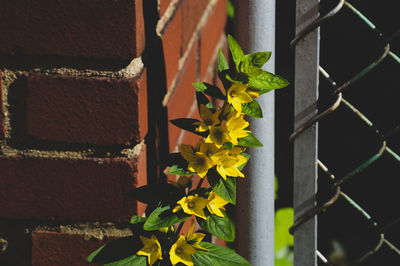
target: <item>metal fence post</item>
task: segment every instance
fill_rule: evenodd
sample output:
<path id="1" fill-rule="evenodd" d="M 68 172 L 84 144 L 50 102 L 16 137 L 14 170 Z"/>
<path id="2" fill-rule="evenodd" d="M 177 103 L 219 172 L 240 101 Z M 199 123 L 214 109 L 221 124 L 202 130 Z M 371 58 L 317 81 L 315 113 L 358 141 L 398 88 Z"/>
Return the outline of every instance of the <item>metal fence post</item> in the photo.
<path id="1" fill-rule="evenodd" d="M 248 258 L 253 266 L 274 265 L 274 107 L 274 92 L 270 92 L 258 99 L 264 115 L 264 119 L 250 119 L 251 130 L 265 146 L 249 150 L 252 157 L 246 168 L 246 178 L 239 181 L 237 212 L 237 245 L 239 253 Z M 243 0 L 235 2 L 236 36 L 245 53 L 249 53 L 261 51 L 272 51 L 272 57 L 264 67 L 266 71 L 274 72 L 275 28 L 275 0 Z"/>
<path id="2" fill-rule="evenodd" d="M 319 47 L 319 28 L 317 28 L 303 39 L 297 43 L 295 50 L 295 129 L 308 120 L 317 113 L 318 83 Z M 315 124 L 303 132 L 295 139 L 294 144 L 294 217 L 295 221 L 305 213 L 316 205 L 317 179 L 317 156 L 318 126 Z M 294 233 L 294 260 L 296 266 L 303 266 L 317 265 L 317 258 L 316 254 L 317 246 L 317 219 L 315 215 L 314 217 L 297 227 Z M 297 0 L 296 5 L 296 34 L 314 21 L 318 16 L 318 0 Z"/>

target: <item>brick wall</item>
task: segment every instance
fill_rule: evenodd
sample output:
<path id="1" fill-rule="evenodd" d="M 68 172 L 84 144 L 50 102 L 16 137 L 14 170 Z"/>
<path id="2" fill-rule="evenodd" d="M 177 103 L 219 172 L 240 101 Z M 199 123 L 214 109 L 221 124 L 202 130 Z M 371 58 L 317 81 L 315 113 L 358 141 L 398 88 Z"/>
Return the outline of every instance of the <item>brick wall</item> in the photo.
<path id="1" fill-rule="evenodd" d="M 225 27 L 226 0 L 115 0 L 60 0 L 54 1 L 0 0 L 2 12 L 0 19 L 0 265 L 87 265 L 83 258 L 107 240 L 131 234 L 126 226 L 130 216 L 143 213 L 144 206 L 125 196 L 126 191 L 158 179 L 163 170 L 154 167 L 169 152 L 176 151 L 180 143 L 193 143 L 197 138 L 168 124 L 166 120 L 183 117 L 198 117 L 192 83 L 200 80 L 215 83 L 216 52 L 219 47 L 226 51 Z"/>

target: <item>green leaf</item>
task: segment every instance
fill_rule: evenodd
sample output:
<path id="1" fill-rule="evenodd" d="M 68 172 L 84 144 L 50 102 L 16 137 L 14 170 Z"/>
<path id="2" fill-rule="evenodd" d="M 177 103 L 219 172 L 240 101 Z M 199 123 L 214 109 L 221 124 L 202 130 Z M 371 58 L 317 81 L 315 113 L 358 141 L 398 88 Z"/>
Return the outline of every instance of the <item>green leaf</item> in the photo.
<path id="1" fill-rule="evenodd" d="M 207 178 L 210 184 L 213 188 L 213 191 L 217 193 L 220 196 L 232 204 L 236 204 L 236 179 L 232 177 L 227 177 L 226 181 L 221 177 L 215 169 L 210 169 L 207 174 Z"/>
<path id="2" fill-rule="evenodd" d="M 147 257 L 143 256 L 133 255 L 130 257 L 128 257 L 121 260 L 106 264 L 103 265 L 105 266 L 142 266 L 147 266 Z"/>
<path id="3" fill-rule="evenodd" d="M 292 248 L 290 246 L 286 245 L 280 250 L 275 252 L 275 266 L 293 266 L 294 264 L 294 256 Z"/>
<path id="4" fill-rule="evenodd" d="M 275 266 L 291 266 L 295 265 L 293 263 L 293 261 L 292 261 L 287 258 L 275 258 Z"/>
<path id="5" fill-rule="evenodd" d="M 197 220 L 200 225 L 204 230 L 221 239 L 227 241 L 231 242 L 235 240 L 235 227 L 233 222 L 232 219 L 230 219 L 226 213 L 222 211 L 224 215 L 224 217 L 219 217 L 214 214 L 210 216 L 208 216 L 206 220 L 198 218 Z"/>
<path id="6" fill-rule="evenodd" d="M 238 144 L 239 146 L 250 147 L 262 147 L 263 145 L 255 136 L 250 133 L 244 138 L 242 138 L 238 139 Z"/>
<path id="7" fill-rule="evenodd" d="M 136 216 L 132 216 L 130 222 L 130 224 L 135 224 L 145 222 L 147 218 L 145 217 Z"/>
<path id="8" fill-rule="evenodd" d="M 149 231 L 157 230 L 164 227 L 168 227 L 177 223 L 183 222 L 184 221 L 190 217 L 190 215 L 183 214 L 178 216 L 178 214 L 172 212 L 170 205 L 166 205 L 168 206 L 160 206 L 155 209 L 150 215 L 147 219 L 143 227 L 144 230 Z"/>
<path id="9" fill-rule="evenodd" d="M 226 96 L 221 92 L 219 88 L 210 84 L 203 82 L 195 82 L 197 83 L 192 83 L 196 90 L 196 91 L 205 93 L 206 94 L 211 97 L 220 99 L 225 100 L 226 98 Z"/>
<path id="10" fill-rule="evenodd" d="M 254 100 L 251 102 L 242 104 L 242 111 L 243 113 L 252 117 L 258 118 L 262 118 L 263 116 L 262 110 L 258 102 Z"/>
<path id="11" fill-rule="evenodd" d="M 248 83 L 250 87 L 261 89 L 261 94 L 275 89 L 279 89 L 287 86 L 289 83 L 287 80 L 279 76 L 263 70 L 260 71 L 255 74 L 249 74 L 248 77 Z"/>
<path id="12" fill-rule="evenodd" d="M 134 260 L 136 256 L 136 252 L 142 248 L 143 244 L 137 236 L 129 236 L 112 241 L 102 246 L 98 249 L 89 255 L 86 260 L 93 263 L 109 265 L 130 265 L 128 264 L 110 264 L 113 263 L 121 262 L 125 261 Z M 141 259 L 138 260 L 141 261 Z"/>
<path id="13" fill-rule="evenodd" d="M 258 52 L 246 55 L 245 56 L 240 66 L 241 73 L 242 72 L 247 73 L 251 72 L 251 68 L 262 68 L 266 62 L 270 59 L 271 56 L 271 52 Z"/>
<path id="14" fill-rule="evenodd" d="M 229 248 L 219 246 L 211 243 L 205 242 L 200 242 L 199 245 L 209 251 L 196 251 L 192 256 L 193 263 L 197 266 L 207 266 L 211 265 L 216 266 L 233 266 L 231 265 L 239 266 L 243 265 L 249 266 L 250 264 L 249 262 L 239 255 L 233 250 Z"/>
<path id="15" fill-rule="evenodd" d="M 229 68 L 229 64 L 228 64 L 226 59 L 221 49 L 218 49 L 218 71 L 221 72 L 224 70 L 228 70 Z"/>
<path id="16" fill-rule="evenodd" d="M 227 90 L 228 90 L 231 85 L 231 83 L 226 79 L 228 78 L 225 78 L 230 76 L 229 66 L 226 59 L 221 50 L 220 48 L 218 51 L 218 76 L 222 83 L 226 91 Z"/>
<path id="17" fill-rule="evenodd" d="M 240 46 L 236 40 L 235 41 L 234 37 L 228 34 L 228 43 L 230 51 L 231 51 L 232 57 L 236 66 L 238 73 L 240 64 L 244 58 L 244 54 Z"/>
<path id="18" fill-rule="evenodd" d="M 176 126 L 180 128 L 198 135 L 204 137 L 206 137 L 208 134 L 204 132 L 200 132 L 196 131 L 197 125 L 194 125 L 195 122 L 200 122 L 199 120 L 190 118 L 180 118 L 178 119 L 170 120 L 171 123 Z"/>
<path id="19" fill-rule="evenodd" d="M 178 165 L 173 165 L 173 167 L 172 165 L 168 171 L 168 173 L 176 175 L 180 175 L 191 176 L 196 174 L 196 173 L 189 171 L 179 167 Z"/>
<path id="20" fill-rule="evenodd" d="M 202 92 L 196 91 L 196 99 L 199 112 L 200 114 L 200 107 L 202 104 L 208 107 L 208 108 L 212 108 L 213 107 L 212 104 L 209 100 Z M 203 134 L 206 132 L 198 132 Z M 205 136 L 207 136 L 206 134 Z"/>
<path id="21" fill-rule="evenodd" d="M 289 233 L 289 229 L 293 224 L 293 220 L 294 216 L 293 212 L 293 208 L 281 208 L 283 209 L 278 209 L 275 214 L 275 252 L 279 251 L 280 250 L 287 245 L 292 246 L 293 246 L 293 236 Z"/>
<path id="22" fill-rule="evenodd" d="M 241 153 L 241 155 L 245 157 L 246 159 L 247 157 L 247 161 L 243 164 L 238 167 L 237 167 L 240 172 L 243 168 L 244 168 L 248 161 L 250 157 L 250 155 L 245 153 Z"/>

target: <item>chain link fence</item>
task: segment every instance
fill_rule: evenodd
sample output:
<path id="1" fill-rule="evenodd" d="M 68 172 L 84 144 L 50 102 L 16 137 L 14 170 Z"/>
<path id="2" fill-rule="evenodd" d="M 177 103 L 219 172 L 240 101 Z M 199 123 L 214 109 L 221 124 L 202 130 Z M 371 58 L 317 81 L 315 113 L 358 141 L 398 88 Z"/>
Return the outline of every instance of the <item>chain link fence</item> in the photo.
<path id="1" fill-rule="evenodd" d="M 380 9 L 374 10 L 372 3 L 368 8 L 362 1 L 341 1 L 322 1 L 319 7 L 321 15 L 297 34 L 291 45 L 296 45 L 312 32 L 319 27 L 321 31 L 321 58 L 319 67 L 319 88 L 318 113 L 296 128 L 290 139 L 295 140 L 308 129 L 319 123 L 319 135 L 320 143 L 317 164 L 319 171 L 317 205 L 298 217 L 290 231 L 294 232 L 305 223 L 318 215 L 318 249 L 316 253 L 319 265 L 400 265 L 400 202 L 398 180 L 400 176 L 400 130 L 399 89 L 400 59 L 397 45 L 400 38 L 399 20 L 394 11 L 396 1 L 375 3 Z M 375 24 L 371 17 L 376 17 L 381 24 Z M 390 25 L 390 29 L 381 30 L 380 26 Z M 307 265 L 300 261 L 295 261 L 295 265 Z"/>

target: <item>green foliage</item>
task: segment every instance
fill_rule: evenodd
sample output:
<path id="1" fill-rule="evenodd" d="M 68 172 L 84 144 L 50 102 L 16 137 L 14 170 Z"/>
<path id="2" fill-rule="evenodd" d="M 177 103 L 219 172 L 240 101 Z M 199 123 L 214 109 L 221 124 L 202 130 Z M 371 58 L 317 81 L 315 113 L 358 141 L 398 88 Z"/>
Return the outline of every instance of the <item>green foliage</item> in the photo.
<path id="1" fill-rule="evenodd" d="M 262 147 L 263 145 L 253 134 L 249 133 L 247 137 L 238 139 L 238 142 L 240 146 L 249 147 Z"/>
<path id="2" fill-rule="evenodd" d="M 106 265 L 129 265 L 128 262 L 143 263 L 143 257 L 136 256 L 136 252 L 141 248 L 142 244 L 137 236 L 131 236 L 118 239 L 110 242 L 102 246 L 98 249 L 89 255 L 86 260 L 89 262 Z M 144 265 L 146 265 L 146 260 L 144 260 Z M 136 264 L 141 265 L 143 264 Z"/>
<path id="3" fill-rule="evenodd" d="M 278 209 L 275 214 L 275 250 L 276 252 L 286 246 L 293 246 L 293 236 L 289 233 L 289 229 L 290 227 L 293 223 L 293 208 L 281 208 L 283 209 Z"/>
<path id="4" fill-rule="evenodd" d="M 208 180 L 213 189 L 213 191 L 217 193 L 220 196 L 227 201 L 232 204 L 236 204 L 236 179 L 232 177 L 227 177 L 227 179 L 226 180 L 221 177 L 214 169 L 210 170 L 208 176 Z"/>
<path id="5" fill-rule="evenodd" d="M 189 218 L 191 216 L 182 213 L 178 214 L 177 213 L 173 213 L 171 208 L 168 204 L 167 206 L 160 206 L 155 209 L 149 216 L 144 224 L 143 229 L 149 231 L 157 230 L 166 227 L 182 222 L 183 222 Z"/>
<path id="6" fill-rule="evenodd" d="M 257 101 L 253 100 L 253 101 L 248 103 L 242 104 L 242 111 L 243 113 L 252 117 L 258 118 L 262 118 L 263 116 L 261 108 Z"/>
<path id="7" fill-rule="evenodd" d="M 270 59 L 272 53 L 270 52 L 257 52 L 250 54 L 246 55 L 240 65 L 240 71 L 244 73 L 250 73 L 252 72 L 251 68 L 262 68 L 266 62 Z"/>
<path id="8" fill-rule="evenodd" d="M 245 166 L 250 158 L 250 155 L 245 153 L 241 153 L 241 155 L 247 158 L 247 161 L 245 163 L 238 167 L 238 171 L 239 169 L 241 171 Z"/>
<path id="9" fill-rule="evenodd" d="M 239 72 L 239 68 L 240 64 L 243 60 L 245 56 L 242 49 L 235 39 L 230 35 L 228 35 L 228 43 L 230 51 L 232 55 L 232 57 L 236 66 L 237 71 Z"/>
<path id="10" fill-rule="evenodd" d="M 185 168 L 181 168 L 177 165 L 174 165 L 169 169 L 168 173 L 176 175 L 180 175 L 191 176 L 196 174 L 196 173 L 183 169 Z"/>
<path id="11" fill-rule="evenodd" d="M 251 264 L 233 250 L 210 243 L 206 242 L 200 242 L 200 246 L 208 250 L 209 251 L 198 251 L 194 254 L 192 256 L 193 261 L 195 265 L 200 266 L 211 266 L 209 265 L 218 266 L 230 266 L 234 265 L 241 266 L 241 265 L 246 266 Z"/>
<path id="12" fill-rule="evenodd" d="M 214 214 L 209 216 L 208 216 L 206 220 L 197 218 L 197 220 L 199 224 L 204 230 L 221 239 L 230 242 L 234 241 L 235 237 L 235 227 L 233 221 L 226 213 L 222 211 L 224 215 L 224 217 L 219 217 Z"/>
<path id="13" fill-rule="evenodd" d="M 203 230 L 225 241 L 232 242 L 235 238 L 235 226 L 231 217 L 224 211 L 227 204 L 236 204 L 236 179 L 244 176 L 242 171 L 251 156 L 243 152 L 245 147 L 259 147 L 264 145 L 248 130 L 249 124 L 244 117 L 263 118 L 263 113 L 259 104 L 255 99 L 266 92 L 287 86 L 288 82 L 284 78 L 261 69 L 271 56 L 271 52 L 258 52 L 245 55 L 239 44 L 232 36 L 228 34 L 228 43 L 235 67 L 231 69 L 221 49 L 218 53 L 218 76 L 224 86 L 224 90 L 205 82 L 193 82 L 201 121 L 191 118 L 180 118 L 169 121 L 179 128 L 202 137 L 195 146 L 181 145 L 180 152 L 170 154 L 160 162 L 160 170 L 168 169 L 169 174 L 178 176 L 177 182 L 166 182 L 166 176 L 161 174 L 160 182 L 139 187 L 129 191 L 127 195 L 138 201 L 147 204 L 146 213 L 147 217 L 132 216 L 129 227 L 133 231 L 134 236 L 119 239 L 106 244 L 89 255 L 87 261 L 110 266 L 147 265 L 149 259 L 153 265 L 171 265 L 170 261 L 180 261 L 178 245 L 187 252 L 194 252 L 191 256 L 194 265 L 210 265 L 223 266 L 251 264 L 233 250 L 206 242 L 201 242 L 205 234 L 193 232 L 194 223 L 187 236 L 183 236 L 180 232 L 184 222 L 194 214 Z M 276 265 L 281 266 L 290 265 L 292 252 L 290 248 L 293 244 L 293 238 L 287 233 L 293 219 L 293 209 L 282 209 L 277 211 L 275 219 Z M 195 188 L 191 188 L 197 176 L 201 177 Z M 206 177 L 210 186 L 201 186 Z"/>
<path id="14" fill-rule="evenodd" d="M 200 121 L 196 119 L 186 118 L 180 118 L 178 119 L 170 120 L 171 123 L 176 126 L 180 128 L 198 135 L 203 137 L 207 136 L 207 133 L 203 132 L 200 132 L 196 131 L 196 127 L 198 127 L 193 123 L 199 122 L 201 122 Z M 205 103 L 206 106 L 209 102 L 208 99 Z"/>
<path id="15" fill-rule="evenodd" d="M 278 209 L 275 213 L 275 230 L 274 234 L 275 238 L 275 266 L 293 266 L 293 253 L 292 249 L 293 245 L 293 236 L 289 232 L 290 225 L 292 226 L 294 217 L 293 208 L 284 208 Z M 277 198 L 278 182 L 276 175 L 275 178 L 275 199 Z"/>
<path id="16" fill-rule="evenodd" d="M 203 82 L 195 82 L 197 83 L 192 83 L 195 88 L 197 92 L 202 92 L 206 94 L 211 97 L 224 100 L 226 99 L 225 95 L 221 92 L 219 88 L 210 84 Z"/>
<path id="17" fill-rule="evenodd" d="M 145 222 L 147 218 L 145 217 L 136 216 L 132 216 L 130 222 L 130 224 L 136 224 Z"/>
<path id="18" fill-rule="evenodd" d="M 264 93 L 275 89 L 279 89 L 285 87 L 289 84 L 289 82 L 282 78 L 269 72 L 263 70 L 259 70 L 257 71 L 253 71 L 255 72 L 247 74 L 249 86 L 261 89 L 261 92 Z"/>
<path id="19" fill-rule="evenodd" d="M 236 68 L 238 74 L 236 80 L 242 83 L 248 83 L 249 86 L 260 89 L 260 94 L 262 94 L 275 89 L 279 89 L 287 86 L 289 83 L 286 79 L 261 69 L 265 63 L 269 60 L 271 56 L 271 52 L 258 52 L 246 55 L 245 55 L 235 39 L 230 35 L 228 35 L 228 42 L 229 46 Z"/>

